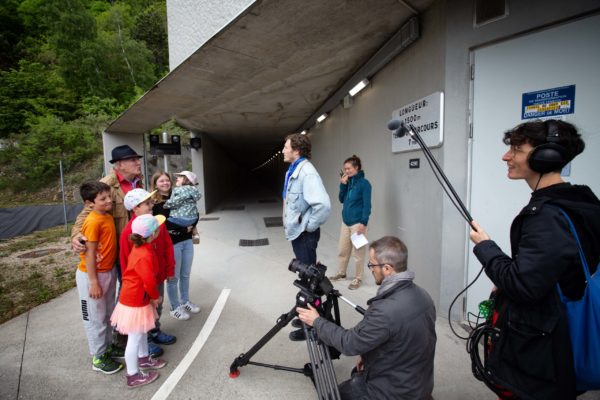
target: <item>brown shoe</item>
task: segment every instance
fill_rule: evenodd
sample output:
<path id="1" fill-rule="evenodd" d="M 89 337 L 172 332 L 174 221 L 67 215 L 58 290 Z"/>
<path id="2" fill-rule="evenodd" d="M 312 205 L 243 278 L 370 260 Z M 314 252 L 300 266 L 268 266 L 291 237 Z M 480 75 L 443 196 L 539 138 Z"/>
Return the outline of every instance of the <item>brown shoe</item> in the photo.
<path id="1" fill-rule="evenodd" d="M 350 290 L 354 290 L 360 287 L 361 283 L 361 280 L 357 278 L 354 278 L 348 287 Z"/>
<path id="2" fill-rule="evenodd" d="M 338 272 L 336 275 L 328 277 L 332 281 L 336 281 L 341 280 L 346 278 L 346 275 Z"/>

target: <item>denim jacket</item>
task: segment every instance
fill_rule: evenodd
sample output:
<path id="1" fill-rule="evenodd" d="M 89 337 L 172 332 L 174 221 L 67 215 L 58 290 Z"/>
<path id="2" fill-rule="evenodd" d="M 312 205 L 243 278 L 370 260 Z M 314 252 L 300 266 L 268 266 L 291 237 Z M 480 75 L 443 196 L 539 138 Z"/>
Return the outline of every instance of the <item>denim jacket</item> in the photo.
<path id="1" fill-rule="evenodd" d="M 283 220 L 286 239 L 290 241 L 296 239 L 303 231 L 314 232 L 326 221 L 330 214 L 331 206 L 330 200 L 319 175 L 315 168 L 308 160 L 303 160 L 296 168 L 289 180 L 284 205 Z"/>

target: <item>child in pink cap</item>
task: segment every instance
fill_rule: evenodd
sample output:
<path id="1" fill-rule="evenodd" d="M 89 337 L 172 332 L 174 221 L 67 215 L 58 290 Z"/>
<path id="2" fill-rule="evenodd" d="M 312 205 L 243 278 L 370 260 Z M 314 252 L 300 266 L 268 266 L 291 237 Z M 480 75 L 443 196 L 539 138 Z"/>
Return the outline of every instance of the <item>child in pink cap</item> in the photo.
<path id="1" fill-rule="evenodd" d="M 156 308 L 162 300 L 157 288 L 156 277 L 159 268 L 156 254 L 151 243 L 159 235 L 159 227 L 165 220 L 164 216 L 154 216 L 146 214 L 137 217 L 132 223 L 132 233 L 129 239 L 135 244 L 128 258 L 127 268 L 123 272 L 120 296 L 111 318 L 111 322 L 120 333 L 128 335 L 127 345 L 125 351 L 125 359 L 127 370 L 127 385 L 131 388 L 141 386 L 152 382 L 159 377 L 156 371 L 144 372 L 144 370 L 160 369 L 166 365 L 166 361 L 149 356 L 148 348 L 147 333 L 155 327 L 155 321 L 158 316 Z"/>
<path id="2" fill-rule="evenodd" d="M 198 185 L 197 175 L 190 171 L 183 171 L 175 174 L 176 178 L 176 185 L 172 190 L 171 196 L 164 204 L 164 208 L 170 209 L 168 221 L 183 228 L 188 227 L 193 227 L 194 231 L 194 240 L 195 244 L 199 238 L 195 227 L 199 218 L 199 214 L 196 203 L 202 198 L 200 191 L 194 186 Z"/>

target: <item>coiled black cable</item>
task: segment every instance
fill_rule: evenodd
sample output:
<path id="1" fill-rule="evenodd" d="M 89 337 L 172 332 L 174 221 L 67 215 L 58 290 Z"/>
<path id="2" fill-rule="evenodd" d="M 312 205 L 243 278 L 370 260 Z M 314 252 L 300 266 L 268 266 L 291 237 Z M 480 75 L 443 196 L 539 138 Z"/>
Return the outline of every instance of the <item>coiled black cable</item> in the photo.
<path id="1" fill-rule="evenodd" d="M 492 372 L 484 366 L 484 362 L 482 362 L 479 350 L 479 344 L 483 338 L 483 345 L 482 343 L 484 357 L 487 357 L 490 345 L 489 341 L 491 337 L 500 335 L 500 330 L 492 326 L 490 322 L 487 321 L 476 326 L 470 334 L 466 343 L 466 351 L 469 353 L 472 365 L 472 372 L 475 378 L 481 381 L 492 391 L 501 398 L 503 398 L 504 394 L 501 389 L 495 381 Z"/>

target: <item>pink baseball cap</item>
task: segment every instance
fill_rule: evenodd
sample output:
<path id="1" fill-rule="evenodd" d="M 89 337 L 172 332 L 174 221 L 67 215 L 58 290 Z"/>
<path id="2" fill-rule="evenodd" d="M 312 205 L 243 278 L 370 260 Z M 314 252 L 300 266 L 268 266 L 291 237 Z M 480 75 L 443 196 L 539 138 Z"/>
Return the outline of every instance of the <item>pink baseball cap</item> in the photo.
<path id="1" fill-rule="evenodd" d="M 179 173 L 176 173 L 173 175 L 178 176 L 184 176 L 189 180 L 192 185 L 197 185 L 198 183 L 197 176 L 195 173 L 186 170 Z"/>
<path id="2" fill-rule="evenodd" d="M 162 215 L 158 215 L 154 216 L 149 214 L 145 214 L 137 217 L 133 220 L 132 225 L 132 232 L 141 236 L 144 238 L 148 238 L 158 229 L 160 225 L 164 223 L 166 218 Z"/>

